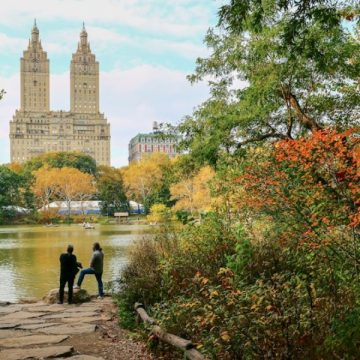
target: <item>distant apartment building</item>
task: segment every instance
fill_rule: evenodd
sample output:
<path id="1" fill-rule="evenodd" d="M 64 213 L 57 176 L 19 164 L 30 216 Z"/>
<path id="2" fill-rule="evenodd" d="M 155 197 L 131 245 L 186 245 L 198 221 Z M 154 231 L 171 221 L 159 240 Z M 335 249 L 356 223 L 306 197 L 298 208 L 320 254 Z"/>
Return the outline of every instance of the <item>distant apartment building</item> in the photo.
<path id="1" fill-rule="evenodd" d="M 129 145 L 129 163 L 141 160 L 145 156 L 152 153 L 163 153 L 167 154 L 169 158 L 174 158 L 178 153 L 176 147 L 179 140 L 174 137 L 164 136 L 159 129 L 157 122 L 153 122 L 153 132 L 149 133 L 140 133 L 130 140 Z"/>
<path id="2" fill-rule="evenodd" d="M 91 51 L 87 33 L 84 26 L 80 34 L 80 40 L 70 63 L 70 111 L 50 111 L 50 71 L 49 60 L 40 40 L 39 31 L 35 21 L 28 46 L 21 59 L 20 86 L 21 94 L 20 109 L 16 111 L 10 123 L 10 145 L 11 161 L 22 163 L 42 153 L 61 151 L 76 151 L 88 154 L 95 159 L 98 165 L 110 165 L 110 125 L 104 115 L 99 110 L 99 64 Z"/>

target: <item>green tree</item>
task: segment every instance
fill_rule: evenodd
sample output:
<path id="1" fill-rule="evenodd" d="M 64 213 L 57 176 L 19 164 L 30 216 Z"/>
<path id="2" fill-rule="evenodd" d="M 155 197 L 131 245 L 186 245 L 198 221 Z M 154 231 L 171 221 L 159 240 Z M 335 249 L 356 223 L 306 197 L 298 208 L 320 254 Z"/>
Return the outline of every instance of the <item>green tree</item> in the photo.
<path id="1" fill-rule="evenodd" d="M 120 170 L 112 167 L 104 166 L 100 166 L 97 173 L 96 180 L 97 196 L 100 201 L 101 199 L 101 211 L 103 215 L 109 215 L 113 216 L 115 212 L 120 211 L 124 211 L 128 210 L 128 205 L 127 198 L 125 193 L 123 179 Z"/>
<path id="2" fill-rule="evenodd" d="M 33 158 L 25 163 L 23 167 L 25 173 L 30 173 L 46 165 L 51 168 L 59 168 L 68 167 L 75 168 L 81 171 L 92 175 L 96 175 L 96 162 L 91 156 L 78 152 L 48 152 L 50 153 L 45 153 Z"/>
<path id="3" fill-rule="evenodd" d="M 5 165 L 0 165 L 0 222 L 3 222 L 12 217 L 16 215 L 16 213 L 12 207 L 15 206 L 21 206 L 25 205 L 23 196 L 22 192 L 22 188 L 24 184 L 24 178 L 20 175 L 11 170 Z"/>
<path id="4" fill-rule="evenodd" d="M 360 46 L 355 29 L 358 11 L 354 2 L 329 0 L 323 1 L 286 1 L 232 0 L 229 5 L 223 6 L 220 11 L 220 19 L 218 27 L 209 31 L 204 42 L 213 51 L 208 59 L 198 59 L 196 73 L 189 78 L 193 83 L 210 77 L 211 97 L 177 128 L 183 135 L 182 147 L 192 151 L 192 155 L 201 163 L 215 164 L 222 153 L 235 153 L 246 144 L 267 140 L 292 139 L 328 126 L 344 129 L 357 123 L 360 109 L 360 95 L 357 88 L 360 70 Z"/>

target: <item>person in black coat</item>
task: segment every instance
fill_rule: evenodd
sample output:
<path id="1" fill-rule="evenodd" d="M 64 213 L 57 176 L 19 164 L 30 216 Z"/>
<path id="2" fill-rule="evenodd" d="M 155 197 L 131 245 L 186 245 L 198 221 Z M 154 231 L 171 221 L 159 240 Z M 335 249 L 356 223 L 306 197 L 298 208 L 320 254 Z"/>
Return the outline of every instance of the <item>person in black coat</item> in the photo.
<path id="1" fill-rule="evenodd" d="M 61 254 L 60 259 L 60 277 L 59 300 L 58 304 L 63 304 L 64 298 L 64 289 L 67 282 L 68 284 L 68 303 L 71 304 L 73 295 L 73 286 L 75 277 L 78 271 L 78 267 L 81 267 L 81 264 L 77 262 L 77 259 L 73 252 L 74 249 L 72 245 L 68 245 L 66 253 Z"/>

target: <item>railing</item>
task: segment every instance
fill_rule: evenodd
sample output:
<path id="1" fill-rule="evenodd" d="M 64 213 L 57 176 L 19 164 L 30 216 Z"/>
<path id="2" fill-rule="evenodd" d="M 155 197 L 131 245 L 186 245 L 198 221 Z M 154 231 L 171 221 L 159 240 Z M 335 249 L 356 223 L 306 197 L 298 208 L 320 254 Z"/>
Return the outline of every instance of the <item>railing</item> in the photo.
<path id="1" fill-rule="evenodd" d="M 147 324 L 151 326 L 150 331 L 152 335 L 158 339 L 163 341 L 183 351 L 185 359 L 194 360 L 207 360 L 207 358 L 198 351 L 195 348 L 194 344 L 189 340 L 184 339 L 176 335 L 168 333 L 159 326 L 157 325 L 157 321 L 149 316 L 145 310 L 143 304 L 139 303 L 135 303 L 134 308 L 137 313 L 138 317 Z"/>

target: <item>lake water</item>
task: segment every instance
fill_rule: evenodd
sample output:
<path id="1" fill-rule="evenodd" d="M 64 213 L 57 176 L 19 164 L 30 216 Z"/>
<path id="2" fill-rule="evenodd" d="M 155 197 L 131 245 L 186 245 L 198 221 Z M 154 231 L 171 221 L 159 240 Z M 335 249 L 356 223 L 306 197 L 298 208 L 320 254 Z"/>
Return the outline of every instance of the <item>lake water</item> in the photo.
<path id="1" fill-rule="evenodd" d="M 9 301 L 14 302 L 20 299 L 35 298 L 41 298 L 51 289 L 58 287 L 60 266 L 59 259 L 60 254 L 65 252 L 68 244 L 73 244 L 75 254 L 84 267 L 88 267 L 92 254 L 92 244 L 97 241 L 101 244 L 105 257 L 103 281 L 116 280 L 127 261 L 127 254 L 129 246 L 134 240 L 147 235 L 149 227 L 142 225 L 96 225 L 95 229 L 87 230 L 78 225 L 61 225 L 57 227 L 48 227 L 38 225 L 34 226 L 0 226 L 0 301 Z M 86 275 L 82 287 L 92 294 L 98 293 L 94 275 Z"/>

